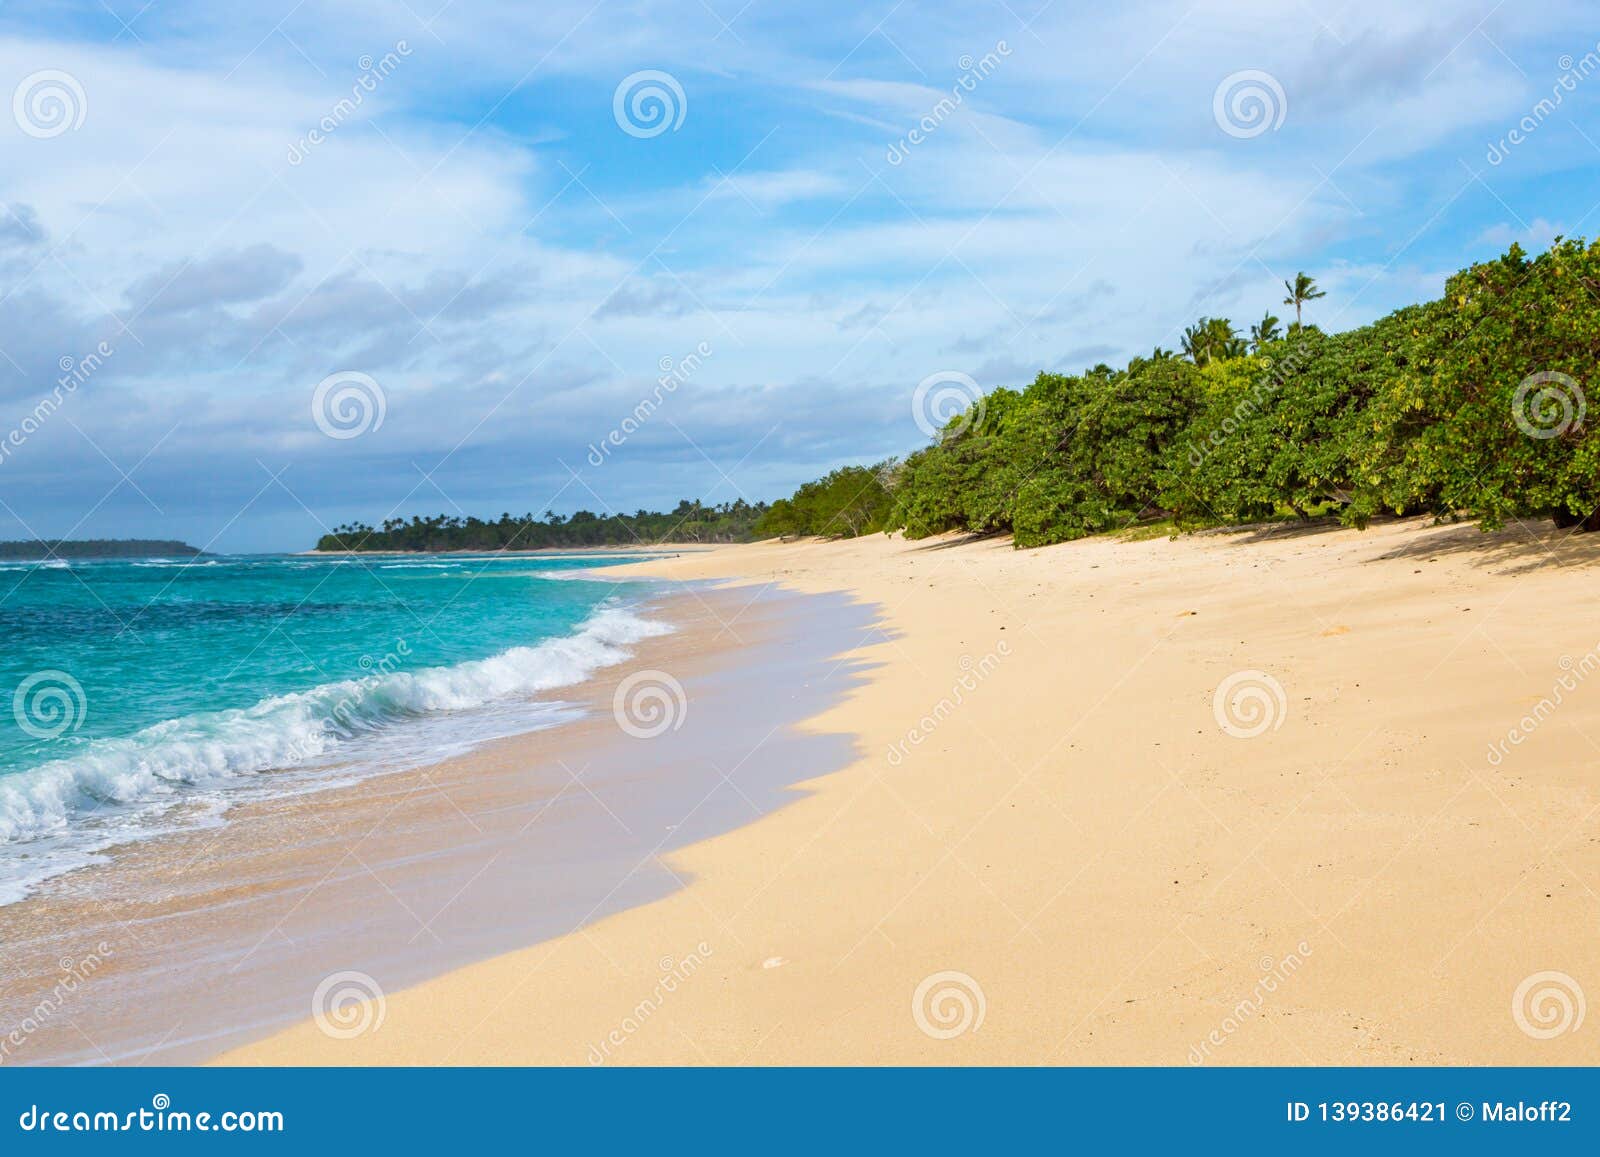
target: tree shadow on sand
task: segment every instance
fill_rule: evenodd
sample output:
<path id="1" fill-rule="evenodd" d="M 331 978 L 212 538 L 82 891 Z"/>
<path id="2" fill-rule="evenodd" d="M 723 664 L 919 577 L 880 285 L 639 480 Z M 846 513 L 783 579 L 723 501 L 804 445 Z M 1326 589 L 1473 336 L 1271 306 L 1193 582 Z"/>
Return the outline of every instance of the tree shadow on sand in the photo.
<path id="1" fill-rule="evenodd" d="M 996 542 L 1009 541 L 1011 537 L 1010 531 L 988 531 L 962 534 L 956 537 L 940 538 L 930 542 L 913 546 L 909 549 L 915 552 L 931 552 L 957 548 L 983 542 Z"/>
<path id="2" fill-rule="evenodd" d="M 1513 520 L 1500 530 L 1485 532 L 1472 522 L 1434 523 L 1425 518 L 1374 519 L 1372 527 L 1410 523 L 1412 531 L 1401 544 L 1375 554 L 1367 561 L 1426 560 L 1462 555 L 1481 568 L 1493 568 L 1509 576 L 1562 567 L 1587 567 L 1600 565 L 1600 533 L 1584 533 L 1579 527 L 1559 528 L 1548 518 Z M 1322 518 L 1296 522 L 1276 522 L 1209 528 L 1194 533 L 1206 536 L 1225 536 L 1242 545 L 1278 543 L 1342 533 L 1362 534 L 1344 526 L 1336 518 Z"/>
<path id="3" fill-rule="evenodd" d="M 1465 555 L 1478 567 L 1495 569 L 1511 575 L 1565 567 L 1600 567 L 1600 534 L 1585 532 L 1578 528 L 1557 528 L 1550 519 L 1513 520 L 1500 530 L 1487 532 L 1470 523 L 1426 525 L 1401 545 L 1375 556 L 1372 561 L 1423 559 Z"/>

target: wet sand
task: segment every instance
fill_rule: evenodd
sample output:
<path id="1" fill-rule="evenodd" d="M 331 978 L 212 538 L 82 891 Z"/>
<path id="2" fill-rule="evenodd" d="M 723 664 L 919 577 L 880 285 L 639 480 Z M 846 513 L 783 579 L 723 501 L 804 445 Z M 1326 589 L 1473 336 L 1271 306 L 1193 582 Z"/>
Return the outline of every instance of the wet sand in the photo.
<path id="1" fill-rule="evenodd" d="M 1516 525 L 1499 534 L 1406 521 L 1359 532 L 1313 527 L 1141 541 L 1098 539 L 1015 553 L 1004 540 L 755 544 L 635 568 L 670 578 L 733 576 L 807 592 L 849 591 L 882 612 L 849 656 L 872 667 L 844 699 L 807 722 L 806 732 L 860 737 L 851 763 L 760 820 L 674 851 L 668 864 L 688 885 L 549 941 L 387 995 L 382 1026 L 344 1039 L 307 1021 L 222 1059 L 232 1063 L 1213 1064 L 1591 1063 L 1600 980 L 1600 629 L 1600 538 Z"/>
<path id="2" fill-rule="evenodd" d="M 698 589 L 661 598 L 650 613 L 675 623 L 675 634 L 632 645 L 634 658 L 559 696 L 584 715 L 556 728 L 491 741 L 459 758 L 330 790 L 234 807 L 223 826 L 116 849 L 109 862 L 54 880 L 27 901 L 0 909 L 0 1005 L 1 1063 L 193 1063 L 322 1010 L 336 1027 L 353 1014 L 347 994 L 395 991 L 458 966 L 539 942 L 683 887 L 686 877 L 662 857 L 669 851 L 758 817 L 792 797 L 788 786 L 849 762 L 853 740 L 838 734 L 797 734 L 788 726 L 823 709 L 852 686 L 859 665 L 837 660 L 870 620 L 870 611 L 839 596 L 803 596 L 759 588 L 725 591 Z M 623 680 L 651 671 L 667 674 L 683 691 L 652 675 L 637 682 L 624 716 L 636 734 L 624 733 L 612 708 Z"/>

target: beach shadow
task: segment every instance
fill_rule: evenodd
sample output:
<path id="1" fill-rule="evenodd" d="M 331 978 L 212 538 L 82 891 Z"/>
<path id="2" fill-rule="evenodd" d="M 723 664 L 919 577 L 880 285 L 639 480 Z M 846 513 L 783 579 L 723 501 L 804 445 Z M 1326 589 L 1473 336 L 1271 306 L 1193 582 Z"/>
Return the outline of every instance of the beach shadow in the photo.
<path id="1" fill-rule="evenodd" d="M 922 545 L 916 545 L 909 548 L 912 552 L 932 552 L 946 550 L 984 542 L 997 542 L 1011 539 L 1011 533 L 1006 531 L 967 532 L 949 539 L 941 539 Z"/>
<path id="2" fill-rule="evenodd" d="M 1305 520 L 1263 522 L 1197 529 L 1191 533 L 1197 537 L 1227 537 L 1237 539 L 1240 544 L 1255 544 L 1293 540 L 1326 535 L 1349 529 L 1335 517 L 1319 517 Z"/>
<path id="3" fill-rule="evenodd" d="M 1486 532 L 1469 522 L 1421 528 L 1416 536 L 1400 546 L 1375 556 L 1372 561 L 1431 559 L 1450 556 L 1465 556 L 1481 567 L 1495 567 L 1510 575 L 1564 567 L 1588 567 L 1600 565 L 1600 534 L 1585 532 L 1576 527 L 1561 530 L 1549 519 L 1514 520 L 1501 530 Z"/>

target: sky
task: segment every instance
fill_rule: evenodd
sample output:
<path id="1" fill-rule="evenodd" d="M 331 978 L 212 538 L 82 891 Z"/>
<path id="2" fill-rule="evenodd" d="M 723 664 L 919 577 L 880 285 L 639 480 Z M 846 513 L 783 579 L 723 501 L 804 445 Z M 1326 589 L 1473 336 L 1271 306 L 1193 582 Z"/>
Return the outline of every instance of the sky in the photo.
<path id="1" fill-rule="evenodd" d="M 1306 319 L 1342 330 L 1439 294 L 1452 271 L 1505 250 L 1600 232 L 1600 19 L 1583 3 L 1235 3 L 901 2 L 272 0 L 226 6 L 135 0 L 12 2 L 0 15 L 0 213 L 0 538 L 175 537 L 215 551 L 304 550 L 336 523 L 398 516 L 669 509 L 680 499 L 768 501 L 835 466 L 903 454 L 928 443 L 927 380 L 985 391 L 1173 345 L 1196 316 L 1284 316 L 1282 281 L 1305 269 L 1327 290 Z"/>

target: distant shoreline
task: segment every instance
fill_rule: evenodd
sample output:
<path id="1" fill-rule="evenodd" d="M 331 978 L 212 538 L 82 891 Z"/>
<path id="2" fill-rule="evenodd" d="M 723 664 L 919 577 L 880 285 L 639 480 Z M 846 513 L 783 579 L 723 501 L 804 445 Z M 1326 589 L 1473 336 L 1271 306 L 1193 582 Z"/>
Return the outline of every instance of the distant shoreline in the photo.
<path id="1" fill-rule="evenodd" d="M 671 554 L 709 550 L 720 544 L 686 544 L 678 545 L 621 546 L 605 545 L 568 547 L 544 547 L 517 549 L 500 548 L 475 550 L 457 549 L 436 551 L 422 550 L 312 550 L 295 552 L 296 557 L 375 557 L 396 556 L 439 557 L 497 555 L 602 554 Z"/>
<path id="2" fill-rule="evenodd" d="M 54 559 L 112 559 L 173 557 L 194 558 L 204 557 L 206 552 L 179 540 L 111 539 L 57 540 L 20 540 L 0 542 L 0 561 L 46 561 Z"/>

